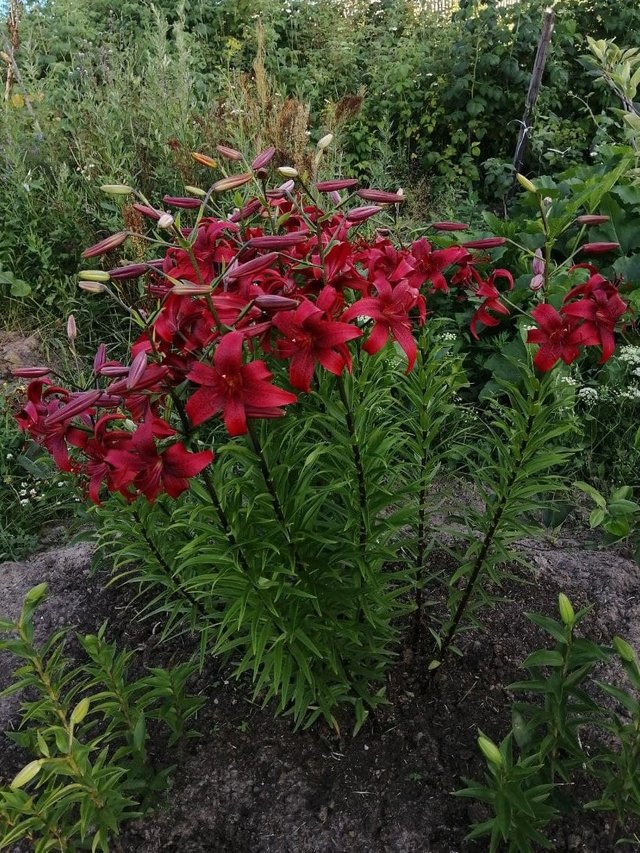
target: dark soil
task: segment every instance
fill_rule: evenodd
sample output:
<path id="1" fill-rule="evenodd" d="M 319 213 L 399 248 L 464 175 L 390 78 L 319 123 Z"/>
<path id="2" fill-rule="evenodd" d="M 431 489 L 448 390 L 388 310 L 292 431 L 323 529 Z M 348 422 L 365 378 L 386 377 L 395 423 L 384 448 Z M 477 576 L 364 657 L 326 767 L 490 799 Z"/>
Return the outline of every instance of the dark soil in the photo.
<path id="1" fill-rule="evenodd" d="M 640 644 L 640 571 L 633 562 L 609 553 L 582 550 L 577 542 L 566 542 L 552 548 L 522 543 L 535 567 L 532 585 L 516 585 L 506 592 L 513 600 L 497 606 L 487 617 L 487 633 L 468 633 L 463 640 L 464 657 L 450 659 L 446 670 L 430 680 L 420 679 L 409 647 L 389 675 L 388 696 L 392 703 L 354 739 L 346 732 L 342 739 L 321 726 L 294 735 L 289 719 L 279 718 L 251 703 L 247 684 L 231 682 L 213 663 L 197 685 L 207 698 L 196 724 L 203 737 L 189 743 L 188 752 L 175 773 L 170 790 L 156 812 L 125 828 L 122 842 L 125 853 L 347 853 L 454 853 L 465 850 L 487 850 L 486 842 L 471 847 L 462 841 L 471 823 L 487 816 L 480 804 L 450 796 L 463 785 L 462 776 L 481 778 L 485 769 L 476 747 L 478 727 L 498 741 L 509 729 L 511 696 L 504 686 L 523 675 L 517 664 L 532 650 L 545 644 L 542 634 L 522 616 L 524 610 L 553 614 L 558 591 L 565 591 L 577 607 L 591 601 L 596 607 L 583 626 L 594 640 L 607 642 L 617 632 L 636 645 Z M 39 628 L 43 633 L 73 622 L 83 631 L 94 630 L 108 616 L 112 635 L 122 643 L 139 649 L 143 662 L 162 663 L 170 653 L 179 658 L 186 649 L 157 647 L 151 624 L 138 623 L 126 589 L 104 591 L 100 578 L 89 574 L 90 548 L 83 544 L 40 554 L 28 562 L 0 564 L 0 612 L 14 616 L 27 589 L 46 579 L 52 592 L 41 611 Z M 555 851 L 612 852 L 609 816 L 583 814 L 555 824 L 551 831 Z M 0 741 L 0 782 L 6 782 L 25 760 L 7 739 Z M 7 728 L 17 721 L 17 702 L 14 698 L 0 700 L 0 728 Z M 12 662 L 0 655 L 0 688 L 9 682 Z M 575 791 L 576 802 L 595 793 Z"/>

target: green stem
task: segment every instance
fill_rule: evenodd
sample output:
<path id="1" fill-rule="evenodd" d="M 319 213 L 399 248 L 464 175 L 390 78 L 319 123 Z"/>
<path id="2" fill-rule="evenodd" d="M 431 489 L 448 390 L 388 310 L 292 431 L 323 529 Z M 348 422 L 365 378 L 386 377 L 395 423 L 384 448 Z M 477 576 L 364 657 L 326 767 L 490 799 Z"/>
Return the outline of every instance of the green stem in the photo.
<path id="1" fill-rule="evenodd" d="M 501 521 L 509 501 L 509 494 L 517 478 L 521 462 L 535 419 L 535 408 L 539 395 L 540 385 L 531 402 L 530 413 L 524 433 L 514 454 L 512 454 L 513 467 L 506 481 L 503 492 L 494 509 L 491 522 L 484 537 L 462 597 L 459 602 L 452 620 L 440 649 L 436 650 L 435 659 L 438 664 L 438 670 L 444 660 L 457 633 L 461 622 L 483 570 L 494 539 L 499 529 Z M 436 672 L 436 667 L 432 667 L 432 671 Z"/>
<path id="2" fill-rule="evenodd" d="M 343 407 L 345 411 L 345 418 L 350 438 L 357 479 L 360 513 L 361 517 L 359 538 L 362 551 L 366 549 L 367 530 L 367 496 L 365 475 L 353 414 L 346 391 L 344 380 L 342 374 L 338 378 L 338 387 Z"/>

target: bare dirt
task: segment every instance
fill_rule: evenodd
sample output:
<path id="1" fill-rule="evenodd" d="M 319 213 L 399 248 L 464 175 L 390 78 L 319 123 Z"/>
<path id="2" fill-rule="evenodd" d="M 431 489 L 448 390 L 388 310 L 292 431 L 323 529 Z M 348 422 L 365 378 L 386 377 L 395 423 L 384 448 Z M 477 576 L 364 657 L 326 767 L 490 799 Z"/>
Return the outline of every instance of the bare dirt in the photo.
<path id="1" fill-rule="evenodd" d="M 464 638 L 465 656 L 449 662 L 449 676 L 426 681 L 419 674 L 408 648 L 390 673 L 388 694 L 392 704 L 367 725 L 355 740 L 346 734 L 341 740 L 321 726 L 294 735 L 290 722 L 250 703 L 248 685 L 228 681 L 228 674 L 212 663 L 196 685 L 208 699 L 196 724 L 203 737 L 189 743 L 187 756 L 175 772 L 169 793 L 154 813 L 125 828 L 121 846 L 126 853 L 427 853 L 455 853 L 466 850 L 486 851 L 486 842 L 471 846 L 462 841 L 471 823 L 486 816 L 480 804 L 451 797 L 451 791 L 462 787 L 462 776 L 481 778 L 484 770 L 475 745 L 478 727 L 497 740 L 510 728 L 510 695 L 504 686 L 522 675 L 517 666 L 528 652 L 545 644 L 541 633 L 523 618 L 524 610 L 553 614 L 558 591 L 566 592 L 577 607 L 591 601 L 595 606 L 584 628 L 594 640 L 607 642 L 615 632 L 640 645 L 640 569 L 631 561 L 611 553 L 584 550 L 577 541 L 563 541 L 552 546 L 522 543 L 535 568 L 529 585 L 517 585 L 508 591 L 512 600 L 494 608 L 487 634 L 470 633 Z M 36 556 L 25 562 L 0 564 L 0 612 L 15 617 L 25 592 L 36 583 L 48 581 L 52 593 L 40 613 L 38 630 L 44 634 L 65 624 L 76 624 L 81 631 L 95 630 L 108 616 L 113 635 L 154 664 L 157 652 L 151 626 L 137 622 L 127 589 L 104 590 L 104 578 L 89 572 L 91 547 L 85 544 L 60 548 Z M 609 816 L 568 817 L 552 827 L 553 850 L 611 853 Z M 24 760 L 7 739 L 0 741 L 0 782 L 7 781 Z M 7 728 L 16 723 L 16 699 L 0 699 L 0 727 Z M 9 683 L 12 661 L 0 655 L 0 688 Z"/>

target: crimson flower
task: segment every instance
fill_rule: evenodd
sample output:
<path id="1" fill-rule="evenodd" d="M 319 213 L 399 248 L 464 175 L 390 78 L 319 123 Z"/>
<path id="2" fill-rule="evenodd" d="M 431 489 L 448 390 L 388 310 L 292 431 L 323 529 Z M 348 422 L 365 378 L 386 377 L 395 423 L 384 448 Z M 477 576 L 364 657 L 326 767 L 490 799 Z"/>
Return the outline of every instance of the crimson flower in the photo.
<path id="1" fill-rule="evenodd" d="M 432 283 L 433 290 L 448 293 L 449 288 L 443 272 L 447 267 L 460 262 L 464 258 L 469 257 L 467 252 L 459 246 L 451 246 L 447 248 L 433 250 L 431 245 L 424 237 L 412 243 L 411 253 L 415 262 L 415 273 L 408 278 L 411 284 L 418 287 L 427 282 Z M 457 225 L 457 223 L 448 223 L 452 225 Z"/>
<path id="2" fill-rule="evenodd" d="M 470 323 L 470 329 L 472 337 L 477 340 L 477 323 L 482 322 L 485 326 L 494 327 L 499 325 L 500 320 L 488 312 L 505 316 L 509 316 L 509 311 L 500 299 L 500 293 L 496 285 L 496 281 L 502 278 L 507 282 L 509 289 L 513 289 L 514 283 L 511 273 L 504 269 L 497 269 L 476 289 L 476 295 L 484 298 L 483 302 L 475 312 Z"/>
<path id="3" fill-rule="evenodd" d="M 373 330 L 362 347 L 367 353 L 374 354 L 384 347 L 390 334 L 400 345 L 407 356 L 408 361 L 407 372 L 412 371 L 417 355 L 417 348 L 412 332 L 412 324 L 408 314 L 414 307 L 418 307 L 422 321 L 426 311 L 424 301 L 417 289 L 411 287 L 406 281 L 402 281 L 392 288 L 391 284 L 382 277 L 376 277 L 374 284 L 377 293 L 376 297 L 363 297 L 349 307 L 343 316 L 343 321 L 349 321 L 357 317 L 368 317 L 374 320 Z"/>
<path id="4" fill-rule="evenodd" d="M 187 489 L 189 478 L 196 476 L 213 461 L 214 455 L 212 451 L 189 452 L 179 441 L 159 452 L 155 439 L 158 429 L 163 436 L 173 432 L 163 421 L 159 427 L 151 416 L 139 425 L 126 447 L 109 450 L 105 456 L 105 461 L 112 469 L 111 476 L 115 487 L 119 489 L 133 481 L 133 485 L 152 503 L 160 493 L 165 492 L 175 499 Z"/>
<path id="5" fill-rule="evenodd" d="M 619 318 L 625 313 L 627 306 L 613 286 L 606 281 L 605 285 L 593 288 L 588 296 L 563 306 L 562 313 L 566 316 L 584 321 L 576 332 L 576 340 L 583 345 L 598 345 L 602 347 L 601 364 L 607 361 L 615 351 L 615 340 L 614 329 Z"/>
<path id="6" fill-rule="evenodd" d="M 530 313 L 539 327 L 528 331 L 527 343 L 539 344 L 539 348 L 534 358 L 534 365 L 543 372 L 547 372 L 561 359 L 567 365 L 572 363 L 579 355 L 579 342 L 576 338 L 576 322 L 569 317 L 560 313 L 548 303 L 537 305 Z"/>
<path id="7" fill-rule="evenodd" d="M 247 418 L 275 418 L 285 414 L 280 407 L 297 401 L 295 395 L 271 384 L 272 375 L 263 361 L 259 360 L 244 364 L 242 358 L 243 336 L 241 332 L 234 331 L 224 335 L 216 347 L 212 367 L 196 362 L 186 377 L 201 387 L 187 400 L 186 411 L 193 425 L 197 426 L 221 412 L 228 432 L 232 436 L 245 434 L 247 430 Z"/>
<path id="8" fill-rule="evenodd" d="M 316 362 L 335 375 L 339 375 L 345 367 L 351 370 L 351 361 L 346 342 L 361 336 L 361 331 L 345 322 L 327 320 L 325 311 L 330 309 L 337 295 L 333 287 L 325 287 L 315 305 L 308 300 L 304 299 L 294 311 L 280 311 L 273 319 L 273 324 L 285 337 L 277 341 L 277 352 L 280 358 L 289 359 L 289 379 L 293 387 L 308 392 L 310 388 Z"/>

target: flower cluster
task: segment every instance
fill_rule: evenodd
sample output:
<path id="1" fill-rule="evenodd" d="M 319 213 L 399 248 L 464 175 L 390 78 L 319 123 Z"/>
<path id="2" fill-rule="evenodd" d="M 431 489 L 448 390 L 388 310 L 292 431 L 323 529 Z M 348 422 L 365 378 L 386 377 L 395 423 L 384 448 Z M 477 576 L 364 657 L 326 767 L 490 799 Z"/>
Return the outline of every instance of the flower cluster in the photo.
<path id="1" fill-rule="evenodd" d="M 402 203 L 403 195 L 358 187 L 354 179 L 319 182 L 310 192 L 301 181 L 296 188 L 294 169 L 279 169 L 288 180 L 274 190 L 265 189 L 266 168 L 275 152 L 267 148 L 241 173 L 216 181 L 204 199 L 165 197 L 164 202 L 173 212 L 153 208 L 143 198 L 133 206 L 163 233 L 164 257 L 104 271 L 84 271 L 80 286 L 91 292 L 111 292 L 108 285 L 146 276 L 148 296 L 154 307 L 143 316 L 144 331 L 133 345 L 130 365 L 109 359 L 103 345 L 94 359 L 92 387 L 72 390 L 52 383 L 47 368 L 30 368 L 20 374 L 33 378 L 18 424 L 50 451 L 59 468 L 86 476 L 92 501 L 99 502 L 102 486 L 130 501 L 141 494 L 153 501 L 162 492 L 177 497 L 215 458 L 211 450 L 191 451 L 194 430 L 220 416 L 230 436 L 245 435 L 253 418 L 279 418 L 297 399 L 295 392 L 310 392 L 317 366 L 337 376 L 352 369 L 351 345 L 360 338 L 363 351 L 372 355 L 394 340 L 405 354 L 409 372 L 417 359 L 414 326 L 425 323 L 429 295 L 455 288 L 459 298 L 476 300 L 470 333 L 476 338 L 478 324 L 493 327 L 508 313 L 501 290 L 514 288 L 512 274 L 503 269 L 482 273 L 488 251 L 507 242 L 499 236 L 438 247 L 424 237 L 399 249 L 383 230 L 366 239 L 359 227 L 372 216 Z M 545 371 L 561 356 L 568 364 L 577 354 L 579 346 L 601 343 L 604 358 L 612 348 L 613 325 L 625 307 L 612 286 L 594 274 L 588 283 L 572 290 L 560 314 L 546 304 L 533 311 L 540 328 L 530 333 L 530 340 L 541 344 L 535 363 Z M 212 196 L 253 182 L 257 193 L 227 219 L 207 214 Z M 84 251 L 84 258 L 100 257 L 122 245 L 130 235 L 122 230 Z M 266 360 L 286 364 L 291 390 L 277 386 Z M 464 223 L 438 221 L 430 227 L 440 233 L 466 230 Z M 232 162 L 243 158 L 239 153 L 222 146 L 217 151 Z M 183 227 L 180 217 L 190 211 L 198 217 L 193 227 Z M 201 162 L 211 165 L 206 155 L 194 155 Z"/>
<path id="2" fill-rule="evenodd" d="M 589 277 L 587 281 L 572 288 L 567 294 L 559 311 L 546 302 L 536 306 L 531 313 L 537 324 L 537 328 L 529 330 L 527 339 L 529 343 L 540 344 L 533 363 L 542 371 L 548 371 L 560 360 L 569 365 L 579 356 L 581 346 L 600 346 L 602 351 L 600 363 L 607 361 L 615 350 L 615 326 L 627 309 L 627 305 L 621 298 L 615 286 L 589 266 Z"/>

